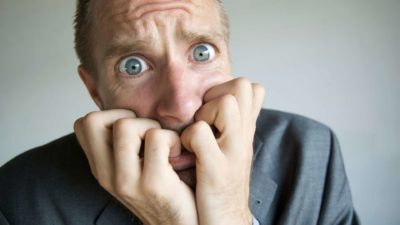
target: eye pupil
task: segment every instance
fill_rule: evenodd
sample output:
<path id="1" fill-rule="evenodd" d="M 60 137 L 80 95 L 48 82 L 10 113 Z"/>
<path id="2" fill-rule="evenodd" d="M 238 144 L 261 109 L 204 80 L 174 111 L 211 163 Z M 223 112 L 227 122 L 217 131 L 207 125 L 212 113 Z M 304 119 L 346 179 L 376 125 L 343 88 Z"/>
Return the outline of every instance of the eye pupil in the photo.
<path id="1" fill-rule="evenodd" d="M 127 74 L 132 75 L 136 75 L 142 72 L 142 66 L 140 61 L 134 58 L 127 60 L 125 64 L 125 68 L 127 68 L 126 70 Z"/>
<path id="2" fill-rule="evenodd" d="M 122 60 L 119 65 L 119 71 L 122 73 L 132 76 L 137 76 L 149 70 L 149 66 L 145 60 L 138 56 L 129 56 Z"/>
<path id="3" fill-rule="evenodd" d="M 213 57 L 214 53 L 214 50 L 212 46 L 208 44 L 200 44 L 194 48 L 193 53 L 193 59 L 198 62 L 204 62 L 209 60 Z"/>

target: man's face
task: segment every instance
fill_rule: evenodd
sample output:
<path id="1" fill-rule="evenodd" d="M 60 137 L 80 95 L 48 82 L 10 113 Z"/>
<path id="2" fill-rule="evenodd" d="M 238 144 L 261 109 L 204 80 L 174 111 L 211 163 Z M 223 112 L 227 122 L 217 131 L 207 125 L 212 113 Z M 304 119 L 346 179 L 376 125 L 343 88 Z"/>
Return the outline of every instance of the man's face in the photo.
<path id="1" fill-rule="evenodd" d="M 140 117 L 150 118 L 159 121 L 162 127 L 179 131 L 192 122 L 194 114 L 203 102 L 203 96 L 207 90 L 216 85 L 231 79 L 228 49 L 217 3 L 213 0 L 189 0 L 185 1 L 177 0 L 116 0 L 112 1 L 100 0 L 94 4 L 94 54 L 98 72 L 95 81 L 96 90 L 98 95 L 97 103 L 104 109 L 123 108 L 132 110 Z"/>

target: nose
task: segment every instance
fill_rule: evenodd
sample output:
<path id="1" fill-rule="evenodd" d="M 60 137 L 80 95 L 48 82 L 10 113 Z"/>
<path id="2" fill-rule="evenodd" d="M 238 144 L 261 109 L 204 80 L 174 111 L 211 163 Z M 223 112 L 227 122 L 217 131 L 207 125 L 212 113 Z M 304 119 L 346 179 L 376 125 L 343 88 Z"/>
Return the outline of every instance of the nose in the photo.
<path id="1" fill-rule="evenodd" d="M 164 71 L 161 76 L 159 88 L 160 98 L 157 107 L 157 113 L 160 118 L 161 123 L 172 129 L 179 129 L 192 122 L 195 113 L 202 104 L 202 99 L 204 92 L 201 81 L 199 80 L 199 76 L 187 69 L 177 63 L 170 63 Z"/>

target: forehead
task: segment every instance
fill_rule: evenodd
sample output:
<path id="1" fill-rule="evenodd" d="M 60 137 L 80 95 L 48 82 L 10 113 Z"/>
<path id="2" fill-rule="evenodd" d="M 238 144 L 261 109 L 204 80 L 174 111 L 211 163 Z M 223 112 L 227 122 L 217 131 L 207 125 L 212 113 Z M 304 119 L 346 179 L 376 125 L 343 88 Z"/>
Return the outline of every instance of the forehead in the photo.
<path id="1" fill-rule="evenodd" d="M 145 40 L 151 38 L 155 30 L 159 32 L 165 32 L 174 30 L 176 36 L 183 37 L 182 33 L 202 33 L 210 32 L 217 33 L 222 33 L 221 20 L 219 11 L 219 7 L 215 0 L 99 0 L 94 3 L 94 21 L 96 32 L 100 32 L 102 37 L 108 41 L 116 39 L 133 38 Z M 175 28 L 173 29 L 166 29 L 167 26 Z"/>

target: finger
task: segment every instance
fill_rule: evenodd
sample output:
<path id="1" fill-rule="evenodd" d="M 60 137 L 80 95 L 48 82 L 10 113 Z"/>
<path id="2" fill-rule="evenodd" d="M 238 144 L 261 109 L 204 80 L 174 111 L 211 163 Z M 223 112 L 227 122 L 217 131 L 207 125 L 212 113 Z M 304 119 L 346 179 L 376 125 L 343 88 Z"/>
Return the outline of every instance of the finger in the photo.
<path id="1" fill-rule="evenodd" d="M 113 109 L 115 110 L 100 111 L 96 112 L 92 112 L 88 114 L 84 117 L 76 121 L 74 128 L 78 133 L 82 142 L 83 147 L 85 151 L 99 148 L 98 144 L 99 145 L 104 146 L 104 142 L 105 143 L 110 146 L 111 144 L 111 128 L 113 123 L 117 120 L 123 118 L 132 118 L 136 117 L 135 113 L 131 111 L 122 109 Z"/>
<path id="2" fill-rule="evenodd" d="M 265 89 L 260 84 L 254 83 L 252 84 L 253 96 L 253 107 L 252 112 L 253 122 L 255 123 L 262 107 L 265 95 Z"/>
<path id="3" fill-rule="evenodd" d="M 251 83 L 248 79 L 242 78 L 237 78 L 221 84 L 216 86 L 207 91 L 204 97 L 204 102 L 208 102 L 213 99 L 221 97 L 225 95 L 233 95 L 237 100 L 242 118 L 245 119 L 249 115 L 252 110 L 252 105 L 253 92 Z"/>
<path id="4" fill-rule="evenodd" d="M 92 174 L 96 177 L 95 165 L 93 161 L 93 157 L 84 149 L 88 149 L 88 147 L 86 144 L 87 142 L 85 136 L 83 132 L 82 126 L 82 122 L 83 118 L 80 118 L 76 120 L 74 124 L 74 129 L 76 137 L 82 149 L 85 154 L 89 164 Z"/>
<path id="5" fill-rule="evenodd" d="M 115 163 L 115 185 L 120 193 L 128 193 L 133 190 L 130 190 L 139 179 L 141 171 L 141 160 L 139 155 L 142 143 L 146 132 L 151 129 L 160 128 L 160 124 L 153 120 L 142 118 L 136 118 L 122 119 L 115 122 L 113 126 L 113 144 Z"/>
<path id="6" fill-rule="evenodd" d="M 196 112 L 195 117 L 196 121 L 204 120 L 207 124 L 215 126 L 219 133 L 216 136 L 218 143 L 222 151 L 228 151 L 231 149 L 237 149 L 232 145 L 237 142 L 234 140 L 241 136 L 241 116 L 239 111 L 239 107 L 235 97 L 231 95 L 226 95 L 219 98 L 212 100 L 204 105 Z"/>
<path id="7" fill-rule="evenodd" d="M 181 136 L 181 141 L 183 146 L 187 149 L 195 154 L 196 160 L 196 165 L 197 169 L 207 169 L 214 172 L 218 164 L 223 158 L 224 156 L 222 152 L 219 148 L 217 141 L 216 141 L 212 130 L 210 126 L 206 122 L 202 121 L 198 121 L 193 124 L 184 130 Z"/>
<path id="8" fill-rule="evenodd" d="M 172 166 L 169 162 L 169 158 L 171 150 L 175 152 L 175 154 L 180 154 L 181 147 L 179 135 L 175 132 L 170 130 L 156 129 L 151 129 L 146 133 L 145 140 L 144 162 L 143 167 L 143 177 L 151 179 L 157 179 L 157 177 L 160 179 L 164 178 L 167 173 L 173 172 Z"/>
<path id="9" fill-rule="evenodd" d="M 112 175 L 114 170 L 112 153 L 110 144 L 111 136 L 110 124 L 114 123 L 118 119 L 126 117 L 135 117 L 134 113 L 128 110 L 109 110 L 107 111 L 93 112 L 88 114 L 84 117 L 76 121 L 74 128 L 80 143 L 87 157 L 93 174 L 102 186 L 107 189 L 111 188 L 111 183 Z"/>
<path id="10" fill-rule="evenodd" d="M 83 118 L 85 122 L 90 124 L 92 128 L 98 128 L 102 127 L 110 129 L 116 120 L 124 118 L 135 118 L 136 114 L 132 111 L 124 109 L 113 109 L 109 110 L 106 110 L 102 111 L 92 112 L 88 114 Z"/>

